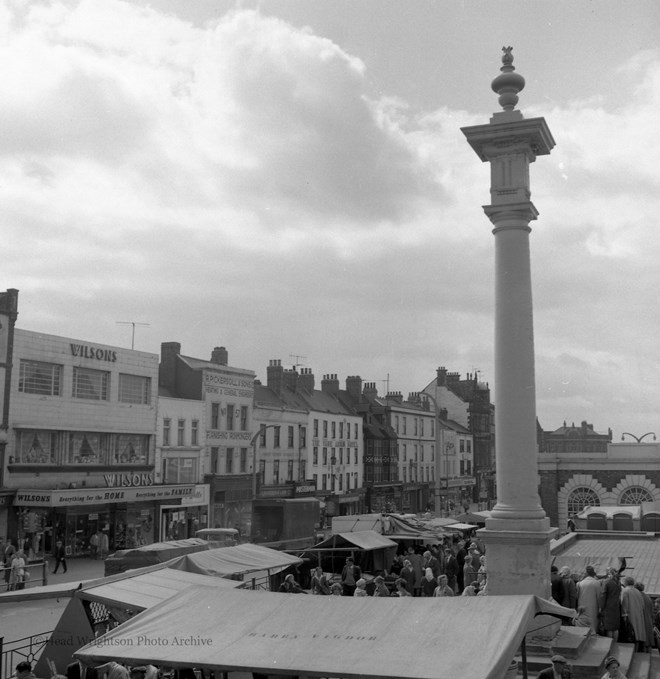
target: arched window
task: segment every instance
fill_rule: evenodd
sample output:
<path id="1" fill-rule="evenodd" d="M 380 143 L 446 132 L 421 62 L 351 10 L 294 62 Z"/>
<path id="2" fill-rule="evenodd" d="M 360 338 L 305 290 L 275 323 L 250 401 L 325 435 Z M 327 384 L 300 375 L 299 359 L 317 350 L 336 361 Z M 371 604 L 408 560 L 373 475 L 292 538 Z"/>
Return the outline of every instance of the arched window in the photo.
<path id="1" fill-rule="evenodd" d="M 653 497 L 647 489 L 637 486 L 632 486 L 623 491 L 620 497 L 619 502 L 620 505 L 637 505 L 646 502 L 653 502 Z"/>
<path id="2" fill-rule="evenodd" d="M 582 511 L 585 507 L 592 506 L 600 506 L 600 500 L 598 495 L 593 489 L 586 487 L 578 487 L 573 490 L 568 497 L 567 502 L 568 517 L 576 515 Z"/>

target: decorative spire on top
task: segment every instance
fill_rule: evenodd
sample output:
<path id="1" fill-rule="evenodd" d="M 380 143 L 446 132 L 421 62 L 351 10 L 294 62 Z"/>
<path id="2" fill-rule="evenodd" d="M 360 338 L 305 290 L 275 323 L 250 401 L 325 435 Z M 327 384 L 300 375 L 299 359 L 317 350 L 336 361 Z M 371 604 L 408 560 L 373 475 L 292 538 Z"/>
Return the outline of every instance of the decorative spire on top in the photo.
<path id="1" fill-rule="evenodd" d="M 514 72 L 515 68 L 513 65 L 512 46 L 507 47 L 501 47 L 503 51 L 501 73 L 491 82 L 491 89 L 499 95 L 498 101 L 505 111 L 512 111 L 515 107 L 519 99 L 517 95 L 525 87 L 525 79 L 520 75 Z"/>

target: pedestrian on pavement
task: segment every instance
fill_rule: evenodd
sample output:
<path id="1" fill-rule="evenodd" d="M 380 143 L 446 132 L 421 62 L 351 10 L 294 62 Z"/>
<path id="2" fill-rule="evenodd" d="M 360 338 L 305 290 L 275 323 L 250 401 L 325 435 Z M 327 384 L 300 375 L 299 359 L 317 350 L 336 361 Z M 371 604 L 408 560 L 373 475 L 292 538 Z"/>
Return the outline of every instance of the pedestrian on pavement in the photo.
<path id="1" fill-rule="evenodd" d="M 635 588 L 641 592 L 644 600 L 644 618 L 646 630 L 647 644 L 645 650 L 650 652 L 653 645 L 654 639 L 653 621 L 654 613 L 654 609 L 653 602 L 644 590 L 644 584 L 639 581 L 635 581 Z"/>
<path id="2" fill-rule="evenodd" d="M 632 629 L 637 652 L 643 652 L 647 645 L 651 643 L 647 636 L 645 617 L 644 613 L 645 605 L 644 599 L 641 592 L 634 587 L 635 579 L 629 576 L 624 579 L 624 586 L 621 593 L 621 610 L 624 621 L 624 626 L 628 630 Z"/>
<path id="3" fill-rule="evenodd" d="M 330 587 L 327 578 L 324 573 L 322 567 L 319 566 L 314 569 L 314 574 L 311 579 L 311 592 L 315 595 L 330 595 Z"/>
<path id="4" fill-rule="evenodd" d="M 434 592 L 437 586 L 437 580 L 434 576 L 431 568 L 426 568 L 424 576 L 422 580 L 422 584 L 421 591 L 423 597 L 434 597 Z"/>
<path id="5" fill-rule="evenodd" d="M 54 570 L 52 572 L 56 574 L 60 565 L 62 565 L 64 574 L 67 572 L 66 551 L 62 541 L 57 539 L 54 552 L 55 562 Z"/>
<path id="6" fill-rule="evenodd" d="M 355 565 L 352 557 L 347 557 L 344 568 L 342 569 L 341 578 L 341 582 L 343 589 L 343 596 L 353 596 L 356 586 L 357 581 L 362 577 L 361 569 L 356 565 Z"/>
<path id="7" fill-rule="evenodd" d="M 390 591 L 385 583 L 385 579 L 379 575 L 374 579 L 375 586 L 373 596 L 376 597 L 390 597 Z"/>
<path id="8" fill-rule="evenodd" d="M 356 587 L 353 594 L 354 597 L 364 597 L 368 596 L 366 589 L 366 580 L 360 578 L 356 583 Z"/>
<path id="9" fill-rule="evenodd" d="M 575 581 L 568 566 L 565 566 L 560 569 L 560 574 L 562 578 L 562 598 L 559 602 L 563 607 L 576 609 L 577 605 L 577 589 Z"/>
<path id="10" fill-rule="evenodd" d="M 551 656 L 552 667 L 541 670 L 537 675 L 537 679 L 570 679 L 572 675 L 570 667 L 564 657 L 558 654 Z"/>
<path id="11" fill-rule="evenodd" d="M 25 569 L 26 563 L 23 551 L 19 549 L 13 556 L 11 564 L 11 568 L 9 586 L 9 590 L 20 590 L 25 588 Z"/>
<path id="12" fill-rule="evenodd" d="M 620 624 L 621 612 L 620 603 L 621 587 L 619 573 L 616 568 L 609 568 L 607 578 L 603 584 L 601 594 L 600 607 L 602 619 L 602 625 L 605 635 L 611 638 L 616 642 L 618 639 Z"/>
<path id="13" fill-rule="evenodd" d="M 599 622 L 599 613 L 601 594 L 601 582 L 596 576 L 595 568 L 590 564 L 585 567 L 586 576 L 577 584 L 577 592 L 578 598 L 577 603 L 578 607 L 584 607 L 588 616 L 591 620 L 591 630 L 593 634 L 597 634 Z"/>
<path id="14" fill-rule="evenodd" d="M 454 592 L 453 588 L 449 586 L 447 576 L 443 574 L 439 576 L 438 581 L 438 586 L 435 588 L 433 596 L 436 597 L 449 597 L 454 596 Z"/>
<path id="15" fill-rule="evenodd" d="M 12 543 L 11 538 L 7 538 L 7 543 L 4 550 L 4 579 L 8 590 L 10 589 L 11 567 L 11 563 L 13 559 L 16 549 Z"/>
<path id="16" fill-rule="evenodd" d="M 614 656 L 609 656 L 605 659 L 604 664 L 606 672 L 601 679 L 626 679 L 625 675 L 620 671 L 620 665 L 618 659 Z"/>

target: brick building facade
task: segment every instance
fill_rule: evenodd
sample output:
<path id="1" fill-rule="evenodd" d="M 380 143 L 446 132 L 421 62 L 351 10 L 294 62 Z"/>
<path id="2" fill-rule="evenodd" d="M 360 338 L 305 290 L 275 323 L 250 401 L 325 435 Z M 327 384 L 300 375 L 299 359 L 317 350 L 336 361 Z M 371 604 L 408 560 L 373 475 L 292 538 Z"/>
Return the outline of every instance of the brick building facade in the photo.
<path id="1" fill-rule="evenodd" d="M 608 443 L 605 452 L 585 452 L 539 453 L 539 491 L 542 505 L 552 524 L 564 531 L 568 518 L 588 506 L 638 505 L 644 502 L 660 501 L 660 446 L 655 443 Z"/>

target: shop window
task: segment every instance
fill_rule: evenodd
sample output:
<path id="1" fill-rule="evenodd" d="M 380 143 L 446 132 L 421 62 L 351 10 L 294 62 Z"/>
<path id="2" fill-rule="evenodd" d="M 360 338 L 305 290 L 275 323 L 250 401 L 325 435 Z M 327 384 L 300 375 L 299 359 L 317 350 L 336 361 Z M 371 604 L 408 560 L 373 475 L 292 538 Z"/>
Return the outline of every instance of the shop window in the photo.
<path id="1" fill-rule="evenodd" d="M 110 373 L 106 371 L 96 370 L 86 368 L 74 367 L 73 372 L 73 383 L 72 394 L 73 398 L 92 400 L 100 400 L 107 401 L 110 377 Z"/>
<path id="2" fill-rule="evenodd" d="M 126 374 L 119 374 L 119 402 L 135 404 L 150 404 L 151 379 L 148 377 Z"/>
<path id="3" fill-rule="evenodd" d="M 181 447 L 185 445 L 185 419 L 178 419 L 177 442 L 177 446 Z"/>
<path id="4" fill-rule="evenodd" d="M 61 384 L 62 366 L 55 364 L 21 359 L 19 371 L 19 381 L 18 390 L 23 393 L 54 396 L 61 396 Z"/>
<path id="5" fill-rule="evenodd" d="M 191 446 L 195 446 L 199 445 L 199 420 L 192 420 L 191 425 Z"/>
<path id="6" fill-rule="evenodd" d="M 17 432 L 16 453 L 15 457 L 10 457 L 9 463 L 36 464 L 52 464 L 57 462 L 57 456 L 59 440 L 58 432 L 43 430 L 20 430 Z"/>

